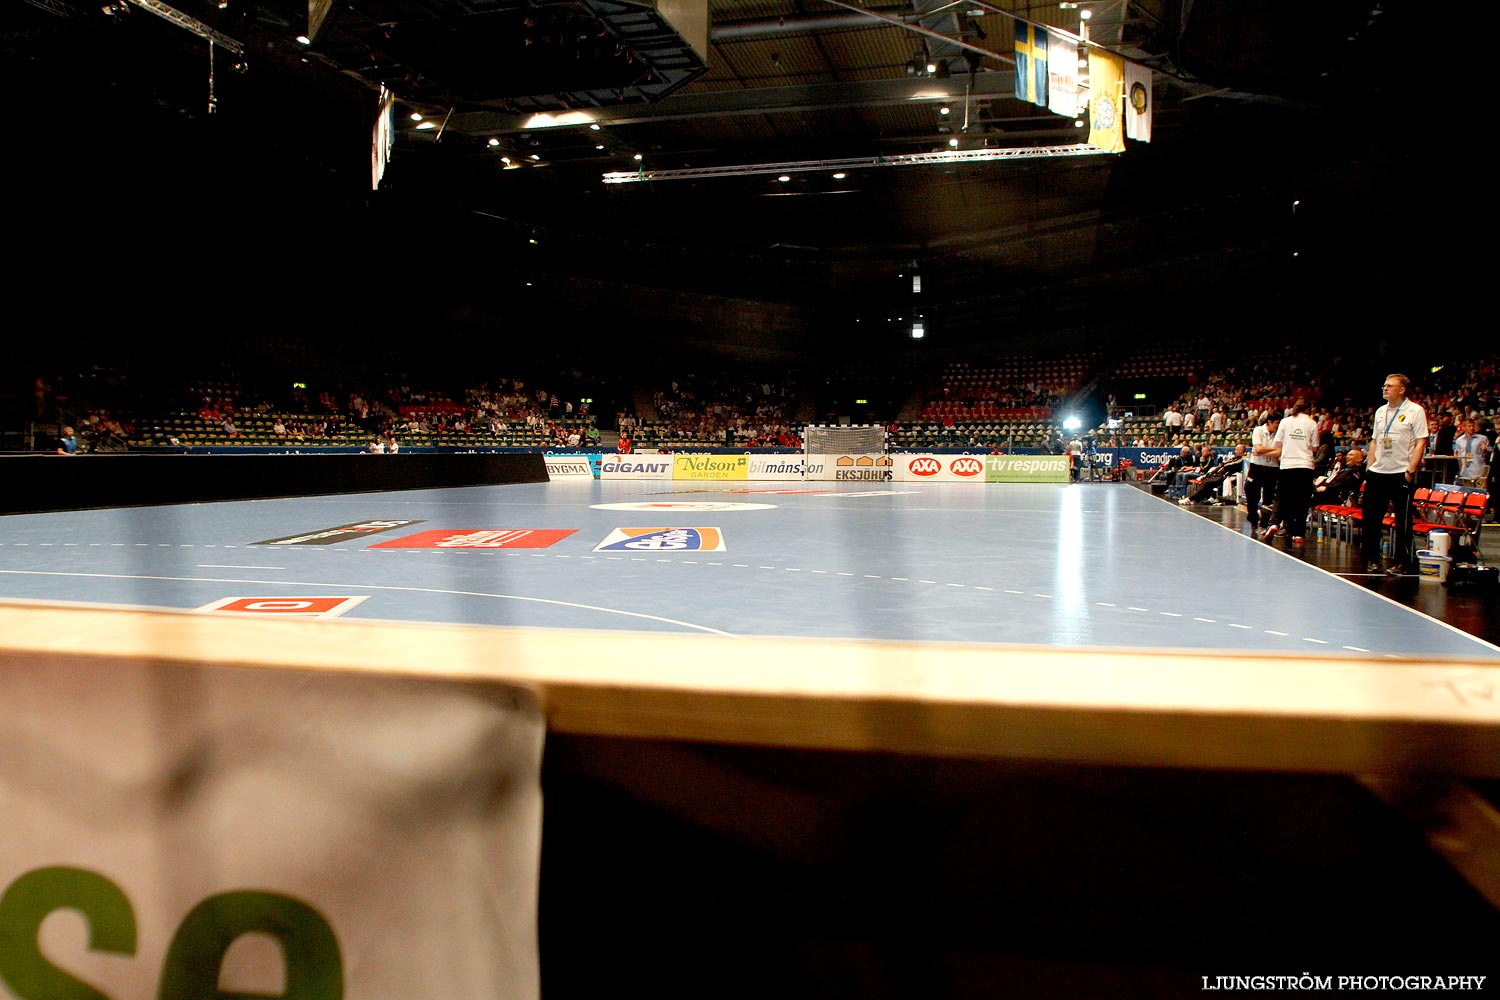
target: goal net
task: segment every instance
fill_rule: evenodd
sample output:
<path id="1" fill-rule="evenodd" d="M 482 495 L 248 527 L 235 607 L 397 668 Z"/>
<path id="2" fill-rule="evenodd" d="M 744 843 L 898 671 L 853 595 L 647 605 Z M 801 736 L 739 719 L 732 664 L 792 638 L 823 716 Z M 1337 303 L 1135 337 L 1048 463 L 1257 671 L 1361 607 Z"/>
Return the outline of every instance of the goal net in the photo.
<path id="1" fill-rule="evenodd" d="M 803 437 L 805 454 L 809 456 L 830 455 L 884 455 L 887 450 L 887 431 L 882 425 L 824 425 L 808 424 L 805 429 Z"/>

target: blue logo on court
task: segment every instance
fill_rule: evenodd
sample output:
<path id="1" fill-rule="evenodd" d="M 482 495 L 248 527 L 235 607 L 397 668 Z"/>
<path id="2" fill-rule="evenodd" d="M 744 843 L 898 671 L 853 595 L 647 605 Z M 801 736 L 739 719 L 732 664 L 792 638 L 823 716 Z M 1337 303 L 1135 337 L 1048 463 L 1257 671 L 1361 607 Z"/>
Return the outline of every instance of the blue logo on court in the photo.
<path id="1" fill-rule="evenodd" d="M 723 535 L 717 528 L 617 528 L 593 550 L 597 552 L 669 552 L 692 551 L 724 551 Z"/>

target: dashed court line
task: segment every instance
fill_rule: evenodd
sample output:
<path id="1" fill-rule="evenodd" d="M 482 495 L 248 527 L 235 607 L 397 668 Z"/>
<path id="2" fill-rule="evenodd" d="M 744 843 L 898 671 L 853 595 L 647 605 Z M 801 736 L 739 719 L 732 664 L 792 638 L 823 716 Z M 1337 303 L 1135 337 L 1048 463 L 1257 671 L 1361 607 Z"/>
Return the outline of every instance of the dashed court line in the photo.
<path id="1" fill-rule="evenodd" d="M 993 593 L 994 587 L 942 581 L 865 573 L 858 575 L 865 579 L 898 582 L 915 582 L 926 585 L 935 585 Z M 759 565 L 754 568 L 766 571 L 855 577 L 853 572 L 785 566 Z M 342 555 L 357 554 L 382 555 L 391 550 L 377 550 L 372 547 L 356 548 L 328 548 L 319 549 L 283 550 L 305 553 L 316 551 L 322 553 L 335 552 Z M 474 555 L 476 551 L 495 551 L 466 549 L 448 550 L 407 549 L 402 551 L 412 555 L 426 555 L 442 556 L 456 553 L 466 556 Z M 219 568 L 265 570 L 285 570 L 278 566 L 255 566 L 232 564 L 196 564 L 201 568 Z M 213 543 L 197 546 L 191 544 L 154 543 L 158 548 L 213 548 L 236 549 L 236 545 L 220 545 Z M 101 547 L 107 544 L 111 547 L 151 547 L 153 543 L 91 542 L 89 547 Z M 700 560 L 658 558 L 653 562 L 660 564 L 700 565 Z M 571 554 L 555 553 L 528 553 L 533 558 L 545 559 L 549 558 L 564 559 L 574 558 Z M 1320 645 L 1333 645 L 1329 640 L 1305 635 L 1300 641 Z M 1340 648 L 1353 652 L 1370 653 L 1370 649 L 1344 643 Z M 1191 620 L 1206 624 L 1220 624 L 1217 619 L 1200 616 L 1191 616 Z M 1289 633 L 1273 629 L 1262 629 L 1262 633 L 1289 639 Z M 1189 617 L 1182 613 L 1171 611 L 1156 611 L 1158 615 L 1171 618 Z M 1226 627 L 1241 630 L 1254 630 L 1252 626 L 1239 623 L 1225 623 Z M 1134 613 L 1150 613 L 1152 609 L 1130 605 L 1124 609 Z M 1095 601 L 1093 605 L 1103 608 L 1120 608 L 1116 602 Z M 1055 600 L 1054 595 L 1033 591 L 1030 596 L 1040 599 Z M 1026 596 L 1026 592 L 1006 587 L 1003 591 L 1007 595 Z M 629 561 L 644 563 L 653 561 L 644 557 L 629 557 Z M 35 547 L 56 547 L 56 542 L 37 542 Z M 12 547 L 29 547 L 34 543 L 22 542 L 10 542 Z M 627 557 L 615 556 L 603 556 L 607 561 L 622 561 Z M 752 564 L 732 563 L 731 568 L 752 568 Z M 579 559 L 593 560 L 600 557 L 580 554 Z M 721 562 L 707 562 L 706 565 L 720 567 L 726 565 Z M 61 543 L 66 547 L 78 547 L 80 542 Z M 420 590 L 424 588 L 384 588 Z M 0 548 L 8 544 L 0 542 Z"/>

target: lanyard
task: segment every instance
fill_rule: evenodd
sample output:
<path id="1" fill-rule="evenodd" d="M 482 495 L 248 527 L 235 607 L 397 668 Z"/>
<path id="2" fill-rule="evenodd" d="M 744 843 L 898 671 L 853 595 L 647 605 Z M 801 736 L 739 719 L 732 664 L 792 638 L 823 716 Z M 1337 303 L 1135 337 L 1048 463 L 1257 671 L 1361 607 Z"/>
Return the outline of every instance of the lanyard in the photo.
<path id="1" fill-rule="evenodd" d="M 1388 439 L 1390 435 L 1391 428 L 1404 405 L 1404 400 L 1394 412 L 1389 415 L 1386 429 L 1383 435 Z"/>

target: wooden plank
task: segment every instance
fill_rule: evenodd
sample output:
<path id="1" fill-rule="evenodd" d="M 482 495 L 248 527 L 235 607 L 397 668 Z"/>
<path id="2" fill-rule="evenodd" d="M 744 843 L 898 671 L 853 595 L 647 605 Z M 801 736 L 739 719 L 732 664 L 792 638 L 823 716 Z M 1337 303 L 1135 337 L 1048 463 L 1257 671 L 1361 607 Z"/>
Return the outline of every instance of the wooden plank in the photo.
<path id="1" fill-rule="evenodd" d="M 41 669 L 56 658 L 127 659 L 264 668 L 330 669 L 488 680 L 531 688 L 542 694 L 551 728 L 558 732 L 777 746 L 1157 766 L 1320 771 L 1342 773 L 1427 771 L 1466 776 L 1500 776 L 1500 664 L 1493 662 L 1274 656 L 1209 652 L 1097 650 L 797 639 L 733 639 L 714 636 L 446 626 L 343 620 L 286 621 L 243 615 L 136 610 L 0 601 L 0 655 L 23 658 Z"/>

